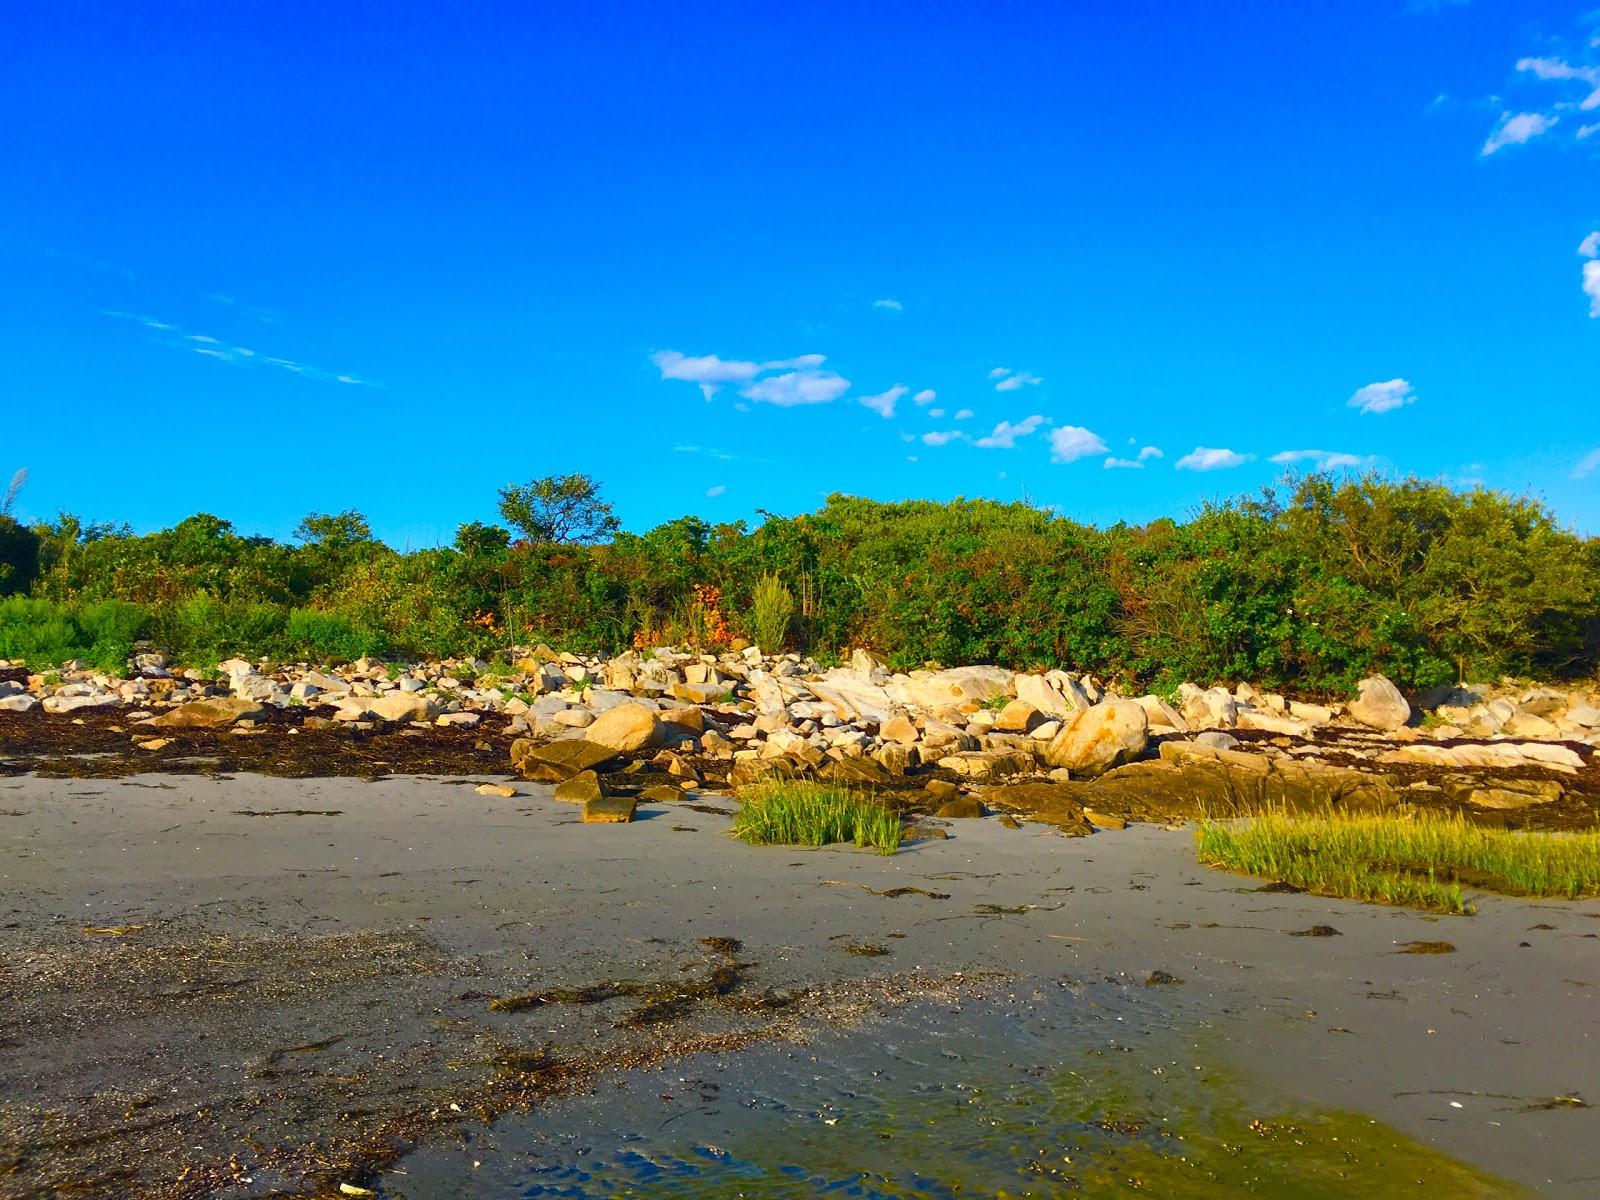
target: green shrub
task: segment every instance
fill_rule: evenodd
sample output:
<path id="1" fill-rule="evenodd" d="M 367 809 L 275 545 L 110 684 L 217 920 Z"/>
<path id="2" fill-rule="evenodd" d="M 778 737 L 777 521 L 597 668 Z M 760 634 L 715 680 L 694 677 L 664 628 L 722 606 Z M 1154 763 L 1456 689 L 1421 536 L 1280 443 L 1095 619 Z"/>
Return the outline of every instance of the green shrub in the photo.
<path id="1" fill-rule="evenodd" d="M 285 629 L 285 638 L 290 656 L 328 663 L 350 663 L 362 657 L 379 654 L 383 651 L 382 639 L 370 631 L 359 630 L 347 619 L 337 614 L 318 610 L 298 609 L 290 612 Z"/>
<path id="2" fill-rule="evenodd" d="M 68 660 L 85 656 L 89 651 L 91 643 L 83 629 L 65 607 L 48 600 L 10 597 L 0 600 L 0 657 L 23 660 L 34 670 L 57 666 Z"/>
<path id="3" fill-rule="evenodd" d="M 762 576 L 753 590 L 750 622 L 756 644 L 766 653 L 777 654 L 783 651 L 794 610 L 793 594 L 776 574 L 768 573 Z"/>

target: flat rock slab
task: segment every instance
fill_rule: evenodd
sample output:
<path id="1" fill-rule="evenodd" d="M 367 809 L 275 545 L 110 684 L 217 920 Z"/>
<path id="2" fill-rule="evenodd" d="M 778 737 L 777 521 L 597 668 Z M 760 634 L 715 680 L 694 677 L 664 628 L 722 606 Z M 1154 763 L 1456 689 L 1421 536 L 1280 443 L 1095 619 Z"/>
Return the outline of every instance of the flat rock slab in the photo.
<path id="1" fill-rule="evenodd" d="M 570 738 L 539 745 L 520 739 L 512 745 L 512 762 L 527 778 L 538 781 L 559 783 L 583 772 L 596 770 L 610 765 L 621 756 L 616 750 L 584 739 Z"/>
<path id="2" fill-rule="evenodd" d="M 635 798 L 628 796 L 599 796 L 585 802 L 581 819 L 585 823 L 629 823 L 634 820 L 636 808 Z"/>
<path id="3" fill-rule="evenodd" d="M 236 698 L 216 698 L 191 701 L 160 716 L 148 719 L 144 724 L 157 728 L 216 728 L 230 726 L 242 719 L 256 720 L 265 716 L 265 710 L 258 701 Z"/>
<path id="4" fill-rule="evenodd" d="M 935 817 L 943 819 L 964 819 L 981 818 L 984 814 L 984 809 L 979 801 L 969 796 L 960 796 L 947 801 L 933 813 Z"/>
<path id="5" fill-rule="evenodd" d="M 675 785 L 659 784 L 644 788 L 638 795 L 638 799 L 647 803 L 671 803 L 686 800 L 686 793 Z"/>
<path id="6" fill-rule="evenodd" d="M 554 798 L 558 801 L 587 804 L 607 797 L 606 789 L 595 771 L 589 770 L 580 773 L 558 784 L 554 791 Z"/>

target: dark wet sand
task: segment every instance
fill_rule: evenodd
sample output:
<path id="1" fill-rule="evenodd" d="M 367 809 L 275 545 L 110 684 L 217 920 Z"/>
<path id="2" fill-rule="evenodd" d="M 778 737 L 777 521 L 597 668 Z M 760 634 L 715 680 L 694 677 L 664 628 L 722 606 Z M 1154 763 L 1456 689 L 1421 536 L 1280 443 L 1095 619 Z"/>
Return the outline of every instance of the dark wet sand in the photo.
<path id="1" fill-rule="evenodd" d="M 1449 1153 L 1555 1196 L 1592 1196 L 1600 1187 L 1600 1109 L 1522 1109 L 1573 1091 L 1600 1102 L 1600 905 L 1483 899 L 1476 918 L 1451 918 L 1251 889 L 1251 882 L 1198 868 L 1188 832 L 1142 827 L 1078 840 L 989 820 L 951 823 L 951 840 L 918 843 L 887 859 L 856 851 L 742 847 L 721 835 L 728 818 L 679 806 L 647 806 L 634 826 L 587 826 L 537 784 L 513 800 L 474 795 L 470 781 L 150 777 L 116 780 L 0 779 L 0 1196 L 30 1196 L 82 1180 L 88 1195 L 262 1195 L 301 1183 L 307 1164 L 357 1165 L 514 1107 L 520 1077 L 530 1102 L 591 1086 L 594 1070 L 682 1048 L 732 1051 L 752 1037 L 793 1036 L 928 994 L 948 999 L 1005 986 L 984 973 L 1138 986 L 1157 969 L 1186 981 L 1161 991 L 1175 1018 L 1217 1024 L 1239 1066 L 1307 1102 L 1364 1110 Z M 489 1000 L 604 982 L 668 985 L 689 998 L 647 1011 L 649 996 L 490 1011 Z M 1398 944 L 1449 940 L 1455 954 L 1402 955 Z M 1288 937 L 1319 923 L 1338 928 L 1340 937 Z M 882 957 L 845 954 L 846 944 L 884 946 Z M 565 1074 L 539 1069 L 540 1053 L 569 1066 Z M 702 945 L 708 936 L 739 939 L 739 950 Z M 874 895 L 903 886 L 944 895 Z"/>

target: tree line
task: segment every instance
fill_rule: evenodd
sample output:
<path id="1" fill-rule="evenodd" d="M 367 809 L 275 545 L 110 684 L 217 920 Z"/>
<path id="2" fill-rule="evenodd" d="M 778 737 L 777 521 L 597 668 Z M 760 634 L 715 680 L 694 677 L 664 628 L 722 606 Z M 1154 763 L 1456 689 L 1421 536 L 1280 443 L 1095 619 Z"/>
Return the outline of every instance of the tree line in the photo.
<path id="1" fill-rule="evenodd" d="M 1019 669 L 1058 665 L 1161 690 L 1182 681 L 1247 680 L 1301 693 L 1339 693 L 1374 669 L 1411 688 L 1508 676 L 1559 678 L 1592 674 L 1600 661 L 1600 539 L 1579 537 L 1535 499 L 1408 478 L 1306 476 L 1178 518 L 1098 528 L 1034 505 L 983 500 L 881 502 L 834 494 L 815 513 L 715 524 L 688 515 L 637 535 L 622 530 L 593 479 L 568 474 L 501 490 L 499 524 L 465 523 L 450 546 L 401 552 L 375 539 L 361 513 L 310 514 L 288 542 L 242 535 L 224 518 L 200 513 L 153 534 L 63 516 L 30 526 L 0 514 L 0 654 L 40 665 L 75 657 L 115 670 L 137 642 L 152 641 L 183 662 L 203 665 L 234 654 L 294 661 L 347 661 L 364 655 L 481 656 L 508 645 L 539 642 L 587 653 L 687 643 L 713 649 L 740 635 L 827 658 L 864 645 L 898 665 L 995 663 Z"/>

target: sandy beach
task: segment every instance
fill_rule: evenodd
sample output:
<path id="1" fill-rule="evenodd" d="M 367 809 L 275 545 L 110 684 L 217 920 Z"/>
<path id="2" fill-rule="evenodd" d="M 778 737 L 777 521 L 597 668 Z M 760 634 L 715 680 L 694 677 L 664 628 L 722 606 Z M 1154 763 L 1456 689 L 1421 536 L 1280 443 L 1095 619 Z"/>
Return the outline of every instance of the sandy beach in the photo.
<path id="1" fill-rule="evenodd" d="M 1257 883 L 1196 866 L 1189 832 L 1145 826 L 1078 839 L 989 819 L 949 823 L 949 839 L 920 841 L 887 858 L 848 849 L 750 848 L 723 837 L 730 801 L 645 806 L 632 826 L 585 826 L 542 785 L 520 783 L 514 799 L 476 795 L 470 778 L 300 779 L 143 776 L 114 780 L 11 779 L 0 782 L 0 911 L 4 1196 L 33 1196 L 75 1182 L 88 1195 L 254 1196 L 380 1169 L 481 1119 L 586 1092 L 608 1070 L 654 1066 L 681 1054 L 731 1054 L 764 1040 L 805 1038 L 931 1000 L 948 1005 L 1049 980 L 1158 999 L 1169 1017 L 1222 1030 L 1233 1064 L 1305 1101 L 1367 1112 L 1455 1156 L 1555 1197 L 1593 1194 L 1598 1110 L 1538 1106 L 1600 1078 L 1600 905 L 1482 899 L 1478 916 L 1452 918 L 1255 889 Z M 608 983 L 648 984 L 592 1003 L 558 1002 L 558 992 Z M 1453 954 L 1397 954 L 1412 941 L 1449 941 Z M 507 1083 L 522 1066 L 543 1082 L 532 1092 Z M 1154 971 L 1184 982 L 1146 989 Z M 1340 936 L 1288 936 L 1323 924 Z"/>

